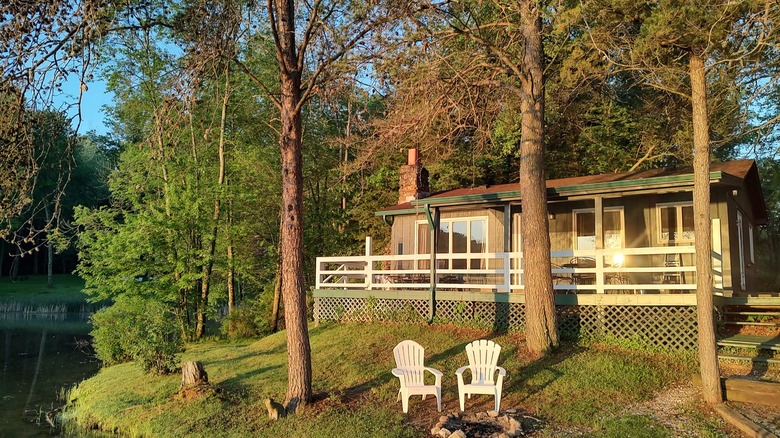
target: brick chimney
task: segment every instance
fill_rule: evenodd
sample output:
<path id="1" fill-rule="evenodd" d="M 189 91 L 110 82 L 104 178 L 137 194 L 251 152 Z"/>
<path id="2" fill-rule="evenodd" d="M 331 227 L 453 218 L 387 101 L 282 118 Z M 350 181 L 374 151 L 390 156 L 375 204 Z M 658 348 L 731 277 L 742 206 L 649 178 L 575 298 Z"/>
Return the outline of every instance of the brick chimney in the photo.
<path id="1" fill-rule="evenodd" d="M 419 160 L 418 149 L 408 149 L 408 156 L 407 165 L 401 166 L 400 170 L 399 187 L 399 204 L 426 197 L 430 194 L 428 181 L 429 175 L 428 171 L 419 164 Z"/>

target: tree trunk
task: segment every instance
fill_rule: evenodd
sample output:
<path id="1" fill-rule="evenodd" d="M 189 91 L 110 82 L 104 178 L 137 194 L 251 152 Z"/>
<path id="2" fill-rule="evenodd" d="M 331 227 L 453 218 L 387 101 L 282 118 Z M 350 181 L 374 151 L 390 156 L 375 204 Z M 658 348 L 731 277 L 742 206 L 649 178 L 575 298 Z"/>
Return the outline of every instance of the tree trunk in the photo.
<path id="1" fill-rule="evenodd" d="M 228 314 L 231 315 L 235 306 L 235 277 L 233 253 L 233 248 L 232 243 L 228 242 L 227 247 L 227 260 L 228 264 L 227 277 L 228 303 Z"/>
<path id="2" fill-rule="evenodd" d="M 5 250 L 6 244 L 4 239 L 0 238 L 0 277 L 1 279 L 3 275 L 3 271 L 5 256 Z"/>
<path id="3" fill-rule="evenodd" d="M 277 273 L 275 278 L 274 289 L 274 293 L 272 305 L 271 325 L 271 329 L 272 333 L 278 332 L 278 326 L 281 303 L 282 277 L 282 273 L 281 264 L 277 264 Z"/>
<path id="4" fill-rule="evenodd" d="M 210 288 L 210 282 L 213 270 L 214 258 L 216 251 L 216 243 L 221 209 L 221 198 L 223 194 L 225 182 L 225 131 L 226 113 L 229 100 L 230 91 L 229 72 L 229 63 L 225 73 L 225 88 L 221 111 L 220 130 L 220 134 L 218 150 L 219 160 L 218 190 L 214 202 L 214 206 L 212 220 L 213 225 L 207 245 L 207 253 L 202 272 L 201 295 L 197 317 L 196 334 L 196 338 L 201 338 L 205 331 L 205 312 L 208 306 L 208 300 Z"/>
<path id="5" fill-rule="evenodd" d="M 700 369 L 702 377 L 703 396 L 708 403 L 717 404 L 723 401 L 720 382 L 714 321 L 712 285 L 713 281 L 711 251 L 710 186 L 709 170 L 710 160 L 709 132 L 706 95 L 706 74 L 703 59 L 692 52 L 689 59 L 692 92 L 692 100 L 694 159 L 694 187 L 693 198 L 697 287 L 698 338 L 699 342 Z"/>
<path id="6" fill-rule="evenodd" d="M 233 249 L 232 238 L 232 223 L 233 217 L 232 202 L 230 197 L 228 197 L 226 214 L 227 218 L 226 236 L 227 270 L 228 309 L 228 315 L 232 315 L 236 303 L 235 290 L 235 269 Z M 228 181 L 226 178 L 226 190 L 228 185 Z M 229 330 L 232 331 L 232 326 Z"/>
<path id="7" fill-rule="evenodd" d="M 39 248 L 40 250 L 40 242 L 36 237 L 33 242 L 34 251 L 33 260 L 33 275 L 38 276 L 40 273 L 40 256 L 39 258 L 40 253 Z M 47 247 L 48 249 L 48 244 Z"/>
<path id="8" fill-rule="evenodd" d="M 303 260 L 302 243 L 303 239 L 302 146 L 302 124 L 299 104 L 301 100 L 301 72 L 298 67 L 295 37 L 295 6 L 293 0 L 278 0 L 276 4 L 277 45 L 281 84 L 280 109 L 281 126 L 280 141 L 282 172 L 282 198 L 283 204 L 281 246 L 282 276 L 282 292 L 285 305 L 285 315 L 288 355 L 288 387 L 286 397 L 287 411 L 291 413 L 311 401 L 311 353 L 308 333 L 305 294 L 303 282 Z"/>
<path id="9" fill-rule="evenodd" d="M 272 334 L 278 331 L 280 311 L 282 310 L 282 271 L 281 256 L 277 262 L 277 266 L 274 287 L 274 294 L 272 304 L 271 327 Z M 280 253 L 281 255 L 281 246 L 283 223 L 282 223 L 284 212 L 282 211 L 280 215 L 279 241 Z"/>
<path id="10" fill-rule="evenodd" d="M 201 362 L 197 361 L 187 361 L 182 364 L 182 378 L 181 387 L 183 388 L 188 386 L 208 384 L 208 376 Z"/>
<path id="11" fill-rule="evenodd" d="M 542 29 L 541 16 L 534 0 L 522 0 L 521 7 L 525 52 L 523 60 L 524 75 L 521 79 L 521 155 L 520 184 L 522 200 L 522 228 L 523 256 L 525 260 L 526 332 L 527 344 L 530 354 L 535 357 L 543 356 L 559 344 L 558 338 L 551 268 L 549 231 L 545 177 L 544 136 L 544 97 Z"/>
<path id="12" fill-rule="evenodd" d="M 11 281 L 15 281 L 18 280 L 19 272 L 19 267 L 21 256 L 21 254 L 13 256 L 10 271 L 10 277 Z"/>
<path id="13" fill-rule="evenodd" d="M 47 288 L 53 288 L 53 266 L 54 250 L 52 241 L 49 238 L 49 233 L 47 233 Z M 46 219 L 47 223 L 51 223 L 51 215 L 48 203 L 44 204 Z"/>

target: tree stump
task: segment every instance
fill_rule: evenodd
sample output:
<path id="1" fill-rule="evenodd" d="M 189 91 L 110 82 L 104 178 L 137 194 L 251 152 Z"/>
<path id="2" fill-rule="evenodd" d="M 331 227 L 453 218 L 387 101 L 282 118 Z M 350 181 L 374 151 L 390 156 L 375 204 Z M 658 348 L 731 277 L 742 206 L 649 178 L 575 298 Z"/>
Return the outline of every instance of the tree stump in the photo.
<path id="1" fill-rule="evenodd" d="M 197 361 L 189 361 L 182 364 L 182 380 L 179 392 L 179 395 L 183 398 L 197 398 L 209 392 L 210 390 L 210 386 L 208 382 L 208 376 L 201 362 Z"/>

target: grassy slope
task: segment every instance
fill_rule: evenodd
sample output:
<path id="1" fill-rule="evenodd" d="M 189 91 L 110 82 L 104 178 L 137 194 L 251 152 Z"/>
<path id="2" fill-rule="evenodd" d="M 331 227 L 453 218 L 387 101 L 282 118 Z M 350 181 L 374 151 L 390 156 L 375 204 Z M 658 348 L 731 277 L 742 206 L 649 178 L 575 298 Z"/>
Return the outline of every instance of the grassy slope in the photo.
<path id="1" fill-rule="evenodd" d="M 68 397 L 74 401 L 66 416 L 84 427 L 112 430 L 135 436 L 296 436 L 319 437 L 344 436 L 377 436 L 386 437 L 423 436 L 438 419 L 434 400 L 410 399 L 410 415 L 401 414 L 400 402 L 395 401 L 398 383 L 389 371 L 393 366 L 392 347 L 403 339 L 415 339 L 426 347 L 426 364 L 444 372 L 443 410 L 457 410 L 457 387 L 454 370 L 466 363 L 464 345 L 477 337 L 490 337 L 503 346 L 501 364 L 509 371 L 504 386 L 503 409 L 516 408 L 543 419 L 547 424 L 541 434 L 565 434 L 567 430 L 583 430 L 601 436 L 672 436 L 673 432 L 650 419 L 625 413 L 627 405 L 646 399 L 668 386 L 688 379 L 693 372 L 690 363 L 678 357 L 594 346 L 584 348 L 571 346 L 538 363 L 527 360 L 522 340 L 517 335 L 495 335 L 443 326 L 393 326 L 373 324 L 322 325 L 311 330 L 314 377 L 315 404 L 299 415 L 271 423 L 261 401 L 268 396 L 283 400 L 286 388 L 286 353 L 284 332 L 256 341 L 208 341 L 190 346 L 182 359 L 202 361 L 212 383 L 218 388 L 216 394 L 196 401 L 176 399 L 180 376 L 147 376 L 131 363 L 105 368 L 96 376 L 80 384 Z M 691 405 L 691 428 L 707 433 L 715 427 Z M 492 405 L 492 397 L 476 396 L 466 403 L 467 411 L 486 410 Z"/>
<path id="2" fill-rule="evenodd" d="M 54 287 L 50 289 L 47 286 L 47 276 L 42 274 L 37 276 L 30 276 L 26 279 L 13 282 L 6 276 L 0 277 L 0 306 L 4 303 L 17 303 L 23 306 L 31 306 L 35 307 L 65 305 L 71 310 L 76 310 L 87 304 L 86 297 L 82 292 L 84 285 L 84 281 L 76 275 L 54 275 Z"/>

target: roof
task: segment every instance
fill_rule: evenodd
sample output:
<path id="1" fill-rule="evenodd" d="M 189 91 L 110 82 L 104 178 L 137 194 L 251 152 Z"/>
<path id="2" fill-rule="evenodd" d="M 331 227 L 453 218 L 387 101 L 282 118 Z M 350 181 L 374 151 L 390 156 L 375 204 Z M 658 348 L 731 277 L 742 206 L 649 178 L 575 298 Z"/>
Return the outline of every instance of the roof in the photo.
<path id="1" fill-rule="evenodd" d="M 580 194 L 594 195 L 639 190 L 667 189 L 674 187 L 693 187 L 693 170 L 690 166 L 683 168 L 668 168 L 554 179 L 545 181 L 549 200 Z M 413 213 L 426 205 L 437 206 L 465 205 L 500 201 L 504 202 L 521 200 L 520 183 L 513 183 L 469 188 L 461 188 L 437 193 L 425 198 L 392 206 L 379 211 L 377 215 L 388 216 Z M 738 160 L 710 164 L 710 183 L 738 187 L 745 184 L 754 209 L 753 216 L 759 222 L 767 217 L 766 207 L 761 191 L 757 169 L 754 160 Z"/>

